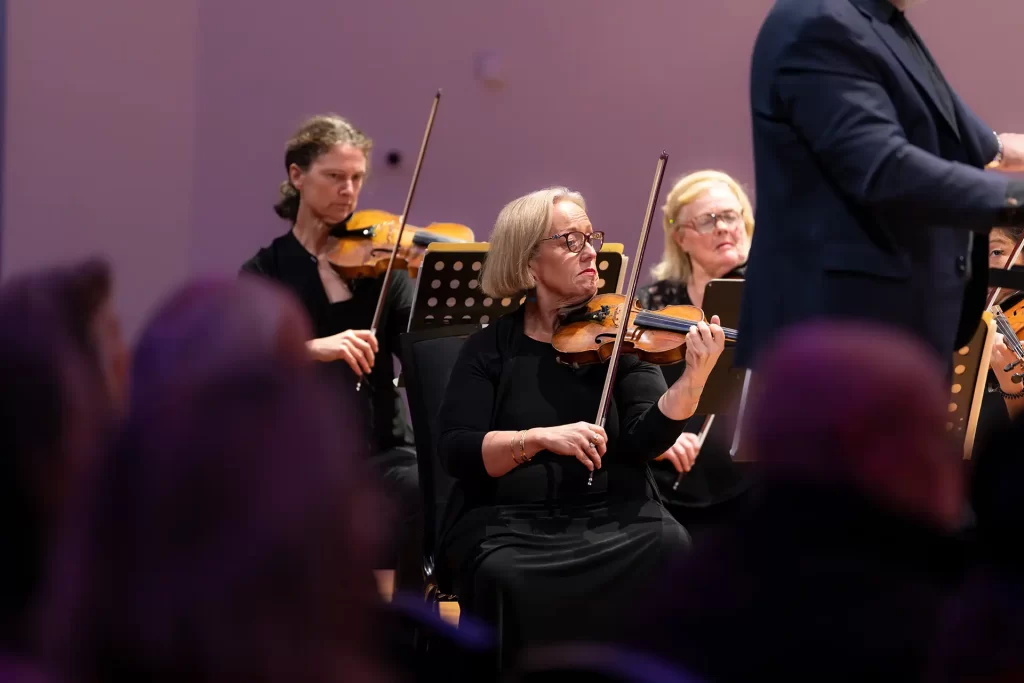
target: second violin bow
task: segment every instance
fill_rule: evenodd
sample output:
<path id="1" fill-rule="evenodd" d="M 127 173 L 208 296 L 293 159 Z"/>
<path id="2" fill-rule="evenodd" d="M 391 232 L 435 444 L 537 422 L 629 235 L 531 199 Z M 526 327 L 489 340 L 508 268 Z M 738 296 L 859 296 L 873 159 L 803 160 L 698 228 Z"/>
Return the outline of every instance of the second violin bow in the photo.
<path id="1" fill-rule="evenodd" d="M 442 92 L 439 88 L 434 98 L 411 181 L 400 220 L 399 230 L 391 254 L 387 267 L 384 273 L 379 297 L 370 328 L 371 332 L 376 336 L 393 271 L 394 265 L 401 243 L 401 239 L 406 226 L 408 216 L 432 130 Z M 360 378 L 356 385 L 356 392 L 360 391 L 365 376 Z"/>

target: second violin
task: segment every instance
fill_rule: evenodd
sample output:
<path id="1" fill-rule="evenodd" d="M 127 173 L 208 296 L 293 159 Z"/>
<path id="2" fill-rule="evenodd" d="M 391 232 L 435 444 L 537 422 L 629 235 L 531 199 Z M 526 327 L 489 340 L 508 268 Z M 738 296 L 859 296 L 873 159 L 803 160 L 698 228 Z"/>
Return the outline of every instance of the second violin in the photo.
<path id="1" fill-rule="evenodd" d="M 625 296 L 617 294 L 604 294 L 596 297 L 584 306 L 567 314 L 552 338 L 553 347 L 559 352 L 558 360 L 563 363 L 576 366 L 606 362 L 612 354 L 616 336 L 624 319 Z M 620 353 L 635 355 L 644 361 L 658 365 L 669 365 L 682 362 L 685 356 L 686 335 L 692 326 L 707 321 L 703 311 L 699 307 L 680 305 L 667 307 L 656 312 L 645 310 L 635 300 L 628 317 L 627 328 Z M 727 343 L 736 341 L 738 331 L 723 327 Z"/>
<path id="2" fill-rule="evenodd" d="M 378 277 L 386 270 L 392 251 L 398 249 L 393 268 L 408 271 L 410 277 L 415 278 L 421 265 L 426 247 L 433 242 L 474 242 L 474 232 L 467 226 L 455 223 L 432 223 L 425 228 L 420 228 L 407 224 L 399 239 L 401 217 L 379 210 L 365 210 L 354 213 L 348 223 L 346 233 L 340 235 L 337 243 L 327 256 L 330 263 L 344 277 L 349 279 Z"/>

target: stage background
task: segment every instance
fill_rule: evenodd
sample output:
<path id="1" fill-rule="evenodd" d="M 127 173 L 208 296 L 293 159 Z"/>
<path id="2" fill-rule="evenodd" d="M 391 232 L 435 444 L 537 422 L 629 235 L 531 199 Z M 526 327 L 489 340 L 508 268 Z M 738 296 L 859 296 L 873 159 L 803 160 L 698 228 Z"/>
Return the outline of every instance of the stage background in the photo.
<path id="1" fill-rule="evenodd" d="M 524 0 L 516 2 L 373 0 L 368 2 L 209 0 L 139 3 L 134 0 L 13 0 L 7 4 L 6 107 L 4 126 L 2 274 L 97 253 L 109 257 L 117 270 L 119 307 L 132 334 L 159 298 L 191 275 L 230 272 L 285 227 L 270 210 L 283 175 L 283 143 L 298 123 L 309 114 L 333 111 L 346 115 L 376 140 L 373 173 L 360 206 L 400 212 L 433 93 L 440 86 L 445 93 L 410 220 L 418 225 L 434 220 L 464 221 L 486 240 L 500 206 L 521 193 L 552 184 L 567 184 L 585 193 L 595 225 L 633 251 L 658 153 L 669 151 L 668 181 L 702 166 L 720 168 L 753 185 L 747 89 L 750 46 L 771 0 L 635 0 Z M 1024 91 L 1014 87 L 1024 6 L 1020 0 L 924 3 L 912 16 L 954 87 L 995 129 L 1024 131 Z M 398 168 L 386 167 L 383 156 L 392 148 L 405 156 Z M 660 231 L 644 263 L 648 269 L 660 256 Z M 498 82 L 479 78 L 481 59 Z"/>

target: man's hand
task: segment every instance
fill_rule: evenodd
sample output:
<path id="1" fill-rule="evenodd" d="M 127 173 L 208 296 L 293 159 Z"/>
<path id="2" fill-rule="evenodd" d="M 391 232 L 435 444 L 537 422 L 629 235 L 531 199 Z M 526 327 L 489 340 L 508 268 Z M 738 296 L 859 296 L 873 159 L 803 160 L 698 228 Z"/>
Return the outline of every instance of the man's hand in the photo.
<path id="1" fill-rule="evenodd" d="M 1013 172 L 1024 172 L 1024 135 L 1020 134 L 1004 133 L 998 136 L 1003 148 L 1003 155 L 1002 160 L 998 165 L 993 167 L 997 170 Z"/>

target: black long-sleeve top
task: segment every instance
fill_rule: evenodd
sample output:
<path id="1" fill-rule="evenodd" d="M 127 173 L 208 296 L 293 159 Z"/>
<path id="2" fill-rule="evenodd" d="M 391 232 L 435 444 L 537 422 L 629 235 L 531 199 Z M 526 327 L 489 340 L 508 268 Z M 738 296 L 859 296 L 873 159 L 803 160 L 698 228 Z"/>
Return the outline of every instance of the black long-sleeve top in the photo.
<path id="1" fill-rule="evenodd" d="M 510 505 L 548 501 L 590 500 L 594 495 L 620 500 L 657 497 L 646 463 L 670 447 L 685 426 L 685 420 L 671 420 L 656 405 L 667 386 L 659 368 L 626 355 L 622 358 L 605 427 L 610 441 L 601 469 L 596 472 L 592 486 L 587 486 L 588 470 L 575 458 L 541 451 L 530 461 L 495 479 L 486 472 L 481 448 L 486 432 L 558 426 L 581 421 L 594 423 L 608 365 L 586 366 L 577 370 L 557 362 L 551 345 L 528 338 L 523 331 L 523 308 L 469 337 L 454 367 L 439 415 L 437 453 L 446 472 L 461 482 L 469 505 Z"/>
<path id="2" fill-rule="evenodd" d="M 357 379 L 345 361 L 320 363 L 319 367 L 346 402 L 353 404 L 366 412 L 367 434 L 374 450 L 382 451 L 401 445 L 412 445 L 413 440 L 401 399 L 394 384 L 394 370 L 392 355 L 398 353 L 400 335 L 406 331 L 412 306 L 413 292 L 412 284 L 404 271 L 395 271 L 392 276 L 378 331 L 379 352 L 366 387 L 357 394 L 354 389 Z M 326 337 L 351 329 L 367 329 L 371 325 L 381 289 L 381 278 L 360 279 L 350 283 L 352 298 L 346 301 L 330 303 L 319 274 L 316 256 L 308 252 L 290 230 L 262 249 L 241 267 L 241 272 L 264 276 L 285 286 L 295 294 L 312 319 L 314 338 Z M 344 223 L 335 229 L 343 231 Z"/>

